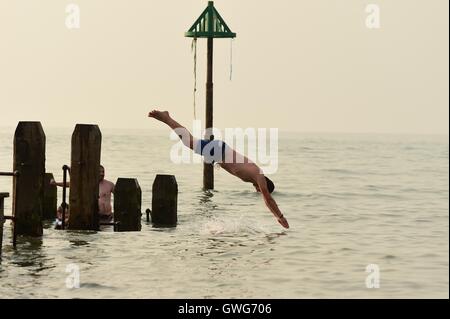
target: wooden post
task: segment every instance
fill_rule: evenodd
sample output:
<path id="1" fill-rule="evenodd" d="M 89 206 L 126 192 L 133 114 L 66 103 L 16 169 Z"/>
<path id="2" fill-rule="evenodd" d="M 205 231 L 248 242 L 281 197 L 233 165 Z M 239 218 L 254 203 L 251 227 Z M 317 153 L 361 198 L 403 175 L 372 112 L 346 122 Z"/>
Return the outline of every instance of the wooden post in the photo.
<path id="1" fill-rule="evenodd" d="M 57 210 L 57 185 L 51 185 L 50 181 L 55 179 L 52 173 L 46 173 L 44 177 L 44 182 L 43 215 L 43 220 L 55 219 Z"/>
<path id="2" fill-rule="evenodd" d="M 206 132 L 205 137 L 206 140 L 214 140 L 214 136 L 212 136 L 213 120 L 213 48 L 214 38 L 228 38 L 232 39 L 236 37 L 236 33 L 232 32 L 214 6 L 214 1 L 208 1 L 208 6 L 185 34 L 186 37 L 194 38 L 195 42 L 199 38 L 207 38 L 207 72 L 206 95 L 206 119 L 205 128 Z M 203 173 L 203 188 L 206 190 L 214 190 L 214 173 L 213 164 L 204 162 Z"/>
<path id="3" fill-rule="evenodd" d="M 19 122 L 15 132 L 14 141 L 14 157 L 13 161 L 14 171 L 19 171 L 21 178 L 15 178 L 13 184 L 13 214 L 15 218 L 14 227 L 14 231 L 17 235 L 42 236 L 43 232 L 42 223 L 42 217 L 45 165 L 45 150 L 46 138 L 40 122 Z"/>
<path id="4" fill-rule="evenodd" d="M 114 188 L 114 222 L 118 222 L 117 227 L 117 231 L 121 232 L 132 231 L 141 231 L 141 220 L 142 212 L 141 214 L 142 193 L 137 179 L 125 178 L 119 178 Z"/>
<path id="5" fill-rule="evenodd" d="M 98 204 L 99 192 L 99 175 L 101 152 L 101 142 L 102 136 L 100 130 L 97 125 L 91 125 L 77 124 L 72 136 L 72 143 L 70 177 L 69 213 L 69 222 L 68 229 L 77 230 L 99 230 Z"/>
<path id="6" fill-rule="evenodd" d="M 4 216 L 4 199 L 8 197 L 9 197 L 9 193 L 0 193 L 0 258 L 1 260 L 2 250 L 2 244 L 3 234 Z"/>
<path id="7" fill-rule="evenodd" d="M 152 208 L 151 212 L 152 224 L 157 227 L 176 227 L 177 223 L 177 208 L 178 186 L 175 176 L 167 175 L 157 175 L 153 184 L 152 193 Z"/>
<path id="8" fill-rule="evenodd" d="M 146 222 L 149 223 L 150 221 L 150 217 L 151 211 L 152 210 L 148 209 L 146 211 Z"/>
<path id="9" fill-rule="evenodd" d="M 213 140 L 214 138 L 212 130 L 213 126 L 213 38 L 207 38 L 207 73 L 206 96 L 206 107 L 205 140 Z M 214 190 L 214 172 L 212 163 L 204 163 L 203 178 L 203 186 L 205 190 Z"/>

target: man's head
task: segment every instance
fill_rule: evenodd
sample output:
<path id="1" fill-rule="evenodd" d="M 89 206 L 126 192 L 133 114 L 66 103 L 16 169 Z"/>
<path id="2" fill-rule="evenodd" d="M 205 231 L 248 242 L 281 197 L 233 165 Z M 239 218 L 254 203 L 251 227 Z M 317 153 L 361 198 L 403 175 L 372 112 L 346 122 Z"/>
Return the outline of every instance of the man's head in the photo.
<path id="1" fill-rule="evenodd" d="M 267 185 L 267 187 L 270 193 L 272 193 L 274 191 L 275 187 L 274 183 L 267 177 L 265 177 Z"/>
<path id="2" fill-rule="evenodd" d="M 100 182 L 104 180 L 105 174 L 105 170 L 103 166 L 101 164 L 100 167 L 99 174 Z"/>

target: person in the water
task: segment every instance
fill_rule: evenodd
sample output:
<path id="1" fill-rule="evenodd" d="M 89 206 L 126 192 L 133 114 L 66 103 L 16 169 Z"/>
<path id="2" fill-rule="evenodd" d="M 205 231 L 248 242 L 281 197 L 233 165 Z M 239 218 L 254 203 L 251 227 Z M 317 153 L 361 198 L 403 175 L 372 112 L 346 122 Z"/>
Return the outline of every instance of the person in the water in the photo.
<path id="1" fill-rule="evenodd" d="M 193 137 L 189 131 L 183 126 L 170 117 L 169 112 L 154 110 L 149 113 L 149 117 L 154 118 L 168 125 L 180 138 L 184 145 L 188 147 L 205 158 L 205 162 L 210 163 L 216 163 L 231 174 L 246 182 L 252 183 L 257 191 L 262 194 L 266 205 L 281 225 L 286 228 L 289 228 L 289 224 L 279 209 L 277 204 L 271 195 L 275 187 L 273 182 L 263 174 L 262 170 L 252 161 L 247 158 L 230 147 L 222 141 L 216 140 L 212 141 L 204 140 L 199 140 Z"/>
<path id="2" fill-rule="evenodd" d="M 105 168 L 100 164 L 99 173 L 99 197 L 98 201 L 99 211 L 99 217 L 102 222 L 109 222 L 113 219 L 113 215 L 111 201 L 111 196 L 114 192 L 114 187 L 115 187 L 114 183 L 105 179 Z M 50 182 L 51 185 L 55 185 L 63 188 L 63 183 L 52 180 Z M 70 187 L 70 182 L 66 182 L 66 187 Z"/>

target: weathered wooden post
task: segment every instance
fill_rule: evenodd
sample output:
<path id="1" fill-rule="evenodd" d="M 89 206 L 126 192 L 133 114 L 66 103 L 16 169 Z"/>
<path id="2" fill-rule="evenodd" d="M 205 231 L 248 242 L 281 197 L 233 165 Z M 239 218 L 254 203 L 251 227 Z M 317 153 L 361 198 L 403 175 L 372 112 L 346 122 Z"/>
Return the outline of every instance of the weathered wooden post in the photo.
<path id="1" fill-rule="evenodd" d="M 118 232 L 135 231 L 141 231 L 141 218 L 142 214 L 141 209 L 142 197 L 142 193 L 137 179 L 125 178 L 119 178 L 114 188 L 114 222 L 118 223 L 116 228 Z"/>
<path id="2" fill-rule="evenodd" d="M 42 236 L 43 231 L 42 226 L 42 217 L 45 165 L 45 150 L 46 138 L 40 122 L 19 122 L 15 132 L 14 141 L 14 152 L 13 161 L 14 171 L 19 171 L 21 178 L 15 178 L 13 184 L 13 214 L 15 218 L 14 226 L 14 230 L 17 235 Z"/>
<path id="3" fill-rule="evenodd" d="M 150 221 L 150 217 L 151 211 L 152 210 L 148 209 L 146 211 L 146 222 L 149 223 Z"/>
<path id="4" fill-rule="evenodd" d="M 44 181 L 43 210 L 43 219 L 46 220 L 51 219 L 55 219 L 57 210 L 57 186 L 51 184 L 51 181 L 55 179 L 52 173 L 46 173 L 44 177 Z"/>
<path id="5" fill-rule="evenodd" d="M 176 227 L 177 223 L 177 208 L 178 186 L 175 176 L 169 175 L 157 175 L 154 181 L 152 189 L 152 208 L 151 212 L 152 224 L 156 227 Z"/>
<path id="6" fill-rule="evenodd" d="M 207 38 L 207 73 L 206 96 L 206 120 L 205 127 L 206 131 L 205 135 L 205 139 L 213 141 L 214 137 L 212 134 L 213 122 L 213 38 L 235 38 L 237 34 L 232 32 L 214 6 L 214 2 L 209 0 L 208 6 L 192 26 L 185 34 L 186 37 L 190 37 L 195 39 L 200 38 Z M 214 172 L 212 163 L 204 163 L 203 180 L 204 189 L 209 190 L 214 189 Z"/>
<path id="7" fill-rule="evenodd" d="M 0 258 L 1 260 L 2 250 L 2 243 L 3 235 L 4 217 L 4 199 L 8 197 L 9 197 L 9 193 L 0 193 Z"/>
<path id="8" fill-rule="evenodd" d="M 77 124 L 72 136 L 71 153 L 70 182 L 69 209 L 69 222 L 68 229 L 77 230 L 98 230 L 99 226 L 98 206 L 99 190 L 99 174 L 101 154 L 101 142 L 102 136 L 100 130 L 97 125 L 93 125 Z"/>

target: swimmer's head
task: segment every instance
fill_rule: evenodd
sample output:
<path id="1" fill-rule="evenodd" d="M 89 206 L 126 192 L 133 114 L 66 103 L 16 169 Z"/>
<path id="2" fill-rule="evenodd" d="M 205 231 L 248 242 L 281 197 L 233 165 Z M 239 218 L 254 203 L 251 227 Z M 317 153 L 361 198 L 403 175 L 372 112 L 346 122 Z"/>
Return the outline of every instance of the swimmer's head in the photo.
<path id="1" fill-rule="evenodd" d="M 100 182 L 104 180 L 105 174 L 105 170 L 103 166 L 101 165 L 100 164 L 99 175 Z"/>
<path id="2" fill-rule="evenodd" d="M 270 178 L 265 177 L 268 191 L 270 192 L 268 193 L 272 193 L 274 191 L 275 187 L 274 183 L 269 179 Z M 253 184 L 257 192 L 261 192 L 261 191 L 257 183 L 255 183 Z"/>
<path id="3" fill-rule="evenodd" d="M 265 177 L 267 183 L 267 187 L 270 193 L 272 193 L 274 191 L 275 187 L 274 183 L 269 179 L 270 178 Z"/>

